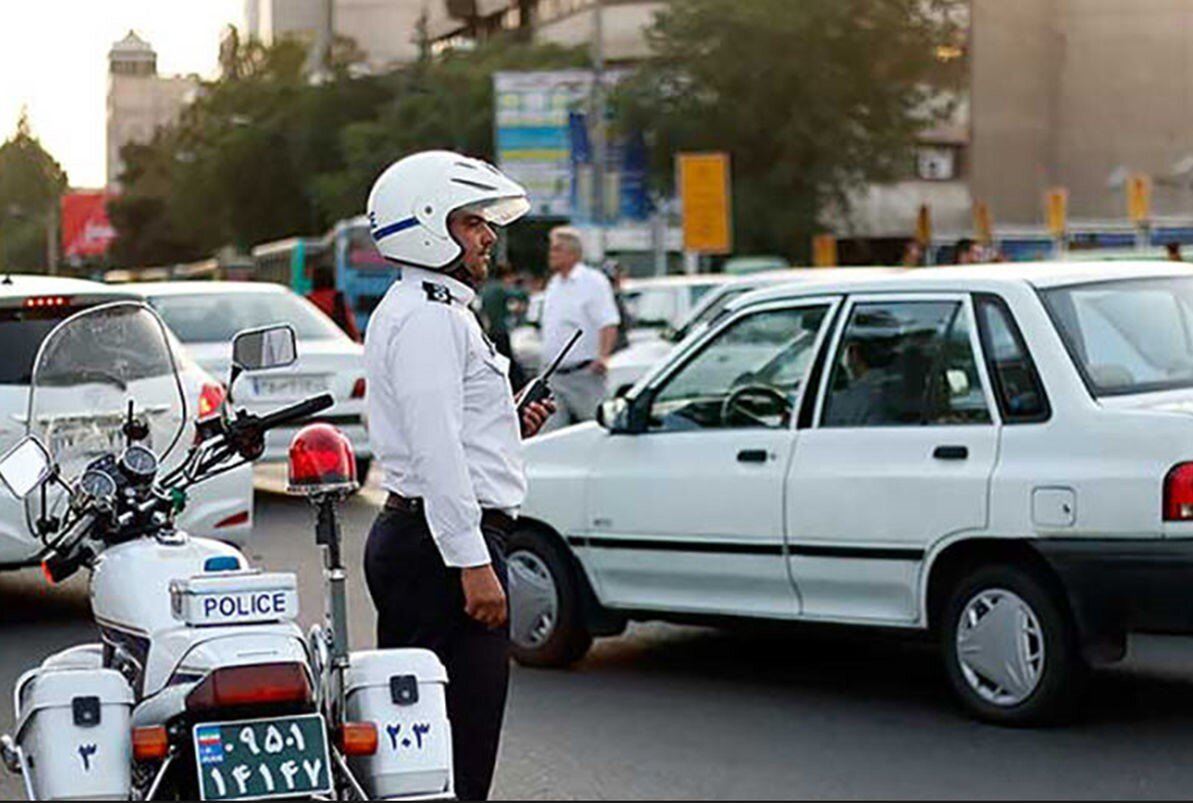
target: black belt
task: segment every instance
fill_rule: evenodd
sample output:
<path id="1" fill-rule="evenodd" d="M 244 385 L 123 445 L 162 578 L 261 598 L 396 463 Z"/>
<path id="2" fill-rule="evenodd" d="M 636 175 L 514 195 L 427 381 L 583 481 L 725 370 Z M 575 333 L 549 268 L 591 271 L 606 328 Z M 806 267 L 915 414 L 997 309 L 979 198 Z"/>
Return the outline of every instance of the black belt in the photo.
<path id="1" fill-rule="evenodd" d="M 425 508 L 423 499 L 418 497 L 408 498 L 390 491 L 384 505 L 387 510 L 403 512 L 416 515 L 425 515 Z M 514 530 L 515 519 L 499 509 L 482 509 L 481 523 L 483 527 L 495 529 L 504 534 L 509 534 Z"/>
<path id="2" fill-rule="evenodd" d="M 564 375 L 576 372 L 589 367 L 595 360 L 585 360 L 585 361 L 564 367 L 557 368 L 555 373 L 558 375 Z"/>

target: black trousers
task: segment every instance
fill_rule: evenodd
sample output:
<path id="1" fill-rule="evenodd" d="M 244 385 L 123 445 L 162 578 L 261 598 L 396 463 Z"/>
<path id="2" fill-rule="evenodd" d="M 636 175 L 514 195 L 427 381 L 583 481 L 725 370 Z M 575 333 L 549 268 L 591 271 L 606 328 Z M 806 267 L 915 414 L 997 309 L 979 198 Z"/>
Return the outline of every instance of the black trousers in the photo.
<path id="1" fill-rule="evenodd" d="M 434 651 L 447 669 L 449 680 L 446 693 L 447 712 L 452 725 L 455 789 L 459 800 L 487 800 L 496 762 L 509 678 L 509 628 L 489 629 L 467 615 L 459 570 L 446 567 L 422 514 L 383 509 L 371 528 L 365 551 L 365 578 L 378 615 L 377 640 L 379 648 L 418 647 Z M 485 526 L 482 530 L 498 577 L 508 593 L 508 580 L 504 554 L 506 533 Z"/>

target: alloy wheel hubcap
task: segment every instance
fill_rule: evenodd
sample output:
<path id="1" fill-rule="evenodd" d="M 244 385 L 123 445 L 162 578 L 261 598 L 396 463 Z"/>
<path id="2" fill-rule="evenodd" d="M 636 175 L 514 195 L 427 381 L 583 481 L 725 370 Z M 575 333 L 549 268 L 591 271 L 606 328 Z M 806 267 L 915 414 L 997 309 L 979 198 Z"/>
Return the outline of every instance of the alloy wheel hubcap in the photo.
<path id="1" fill-rule="evenodd" d="M 1038 686 L 1045 667 L 1045 645 L 1043 631 L 1036 613 L 1021 597 L 1005 589 L 986 589 L 974 595 L 962 610 L 956 636 L 957 655 L 962 673 L 970 688 L 984 700 L 1000 707 L 1015 706 L 1028 699 Z"/>
<path id="2" fill-rule="evenodd" d="M 516 646 L 533 649 L 540 647 L 550 639 L 557 625 L 559 604 L 557 589 L 549 569 L 543 560 L 533 552 L 518 550 L 508 557 L 510 592 L 510 638 Z"/>

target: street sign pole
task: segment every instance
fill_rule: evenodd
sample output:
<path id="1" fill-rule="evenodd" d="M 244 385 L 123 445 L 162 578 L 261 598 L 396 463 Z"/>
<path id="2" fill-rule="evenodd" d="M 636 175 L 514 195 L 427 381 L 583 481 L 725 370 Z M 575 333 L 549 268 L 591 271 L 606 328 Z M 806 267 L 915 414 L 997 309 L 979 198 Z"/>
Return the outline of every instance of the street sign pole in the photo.
<path id="1" fill-rule="evenodd" d="M 1045 199 L 1046 214 L 1048 228 L 1053 238 L 1053 253 L 1054 259 L 1062 259 L 1067 250 L 1067 213 L 1068 189 L 1061 187 L 1054 187 L 1047 191 Z"/>
<path id="2" fill-rule="evenodd" d="M 1128 209 L 1128 215 L 1135 227 L 1135 245 L 1138 252 L 1144 252 L 1148 249 L 1150 242 L 1151 180 L 1149 176 L 1141 174 L 1135 174 L 1130 176 L 1126 184 Z"/>
<path id="3" fill-rule="evenodd" d="M 593 155 L 593 209 L 594 221 L 597 227 L 598 259 L 604 260 L 606 249 L 606 186 L 607 156 L 606 105 L 604 91 L 603 0 L 597 0 L 593 8 L 593 28 L 592 57 L 594 70 L 592 95 L 593 99 L 594 142 Z"/>

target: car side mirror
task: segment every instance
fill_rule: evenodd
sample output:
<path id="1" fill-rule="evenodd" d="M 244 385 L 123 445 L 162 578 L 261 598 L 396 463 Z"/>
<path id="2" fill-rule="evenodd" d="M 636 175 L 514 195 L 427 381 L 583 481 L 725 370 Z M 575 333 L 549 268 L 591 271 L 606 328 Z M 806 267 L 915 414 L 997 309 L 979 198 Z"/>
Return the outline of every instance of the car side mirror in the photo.
<path id="1" fill-rule="evenodd" d="M 38 439 L 32 436 L 26 436 L 0 458 L 0 480 L 12 495 L 18 499 L 24 499 L 44 484 L 50 478 L 52 463 L 51 456 Z"/>
<path id="2" fill-rule="evenodd" d="M 628 412 L 630 405 L 629 401 L 623 396 L 618 396 L 604 401 L 598 407 L 596 413 L 596 420 L 598 424 L 613 434 L 628 433 Z"/>

